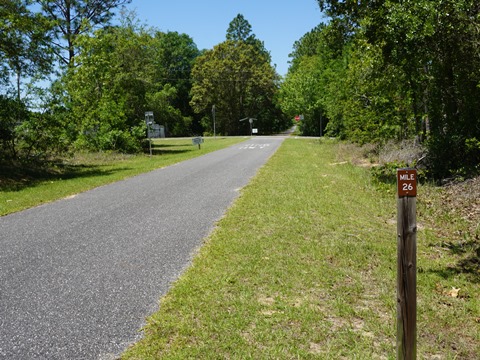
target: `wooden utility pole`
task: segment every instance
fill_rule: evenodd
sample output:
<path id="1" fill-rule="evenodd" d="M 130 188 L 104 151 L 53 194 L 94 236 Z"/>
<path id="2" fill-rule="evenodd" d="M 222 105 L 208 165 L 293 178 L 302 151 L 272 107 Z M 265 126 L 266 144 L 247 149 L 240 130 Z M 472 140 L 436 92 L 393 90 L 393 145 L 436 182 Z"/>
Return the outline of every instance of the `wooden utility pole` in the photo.
<path id="1" fill-rule="evenodd" d="M 415 169 L 397 169 L 397 176 L 398 197 L 397 204 L 397 317 L 397 359 L 402 360 L 411 360 L 416 359 L 416 234 L 417 230 L 416 221 L 417 174 Z"/>
<path id="2" fill-rule="evenodd" d="M 216 139 L 216 112 L 215 105 L 212 105 L 212 109 L 213 125 L 214 135 L 214 139 Z"/>

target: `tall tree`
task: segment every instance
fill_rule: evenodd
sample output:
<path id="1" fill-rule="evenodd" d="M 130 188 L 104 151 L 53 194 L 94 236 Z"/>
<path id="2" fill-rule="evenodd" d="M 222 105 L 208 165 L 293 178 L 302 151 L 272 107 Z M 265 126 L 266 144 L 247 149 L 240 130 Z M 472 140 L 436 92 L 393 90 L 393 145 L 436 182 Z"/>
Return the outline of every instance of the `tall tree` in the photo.
<path id="1" fill-rule="evenodd" d="M 331 136 L 344 136 L 344 121 L 343 106 L 339 105 L 345 97 L 347 90 L 343 84 L 348 60 L 349 39 L 340 23 L 333 21 L 326 25 L 321 23 L 293 44 L 293 51 L 289 56 L 293 59 L 285 80 L 281 85 L 281 107 L 291 118 L 295 115 L 303 114 L 304 118 L 298 126 L 304 135 L 315 135 L 324 134 L 326 129 Z"/>
<path id="2" fill-rule="evenodd" d="M 242 42 L 256 47 L 259 52 L 268 57 L 268 61 L 272 61 L 269 53 L 266 49 L 263 42 L 256 38 L 255 34 L 252 31 L 252 27 L 250 23 L 245 18 L 242 14 L 238 14 L 230 23 L 226 35 L 226 40 L 237 42 Z"/>
<path id="3" fill-rule="evenodd" d="M 259 119 L 256 125 L 266 132 L 284 130 L 284 120 L 275 98 L 278 88 L 279 76 L 271 65 L 271 58 L 263 43 L 253 34 L 251 24 L 239 13 L 230 23 L 226 35 L 226 41 L 218 45 L 198 58 L 192 71 L 192 76 L 194 81 L 191 93 L 192 99 L 190 103 L 197 113 L 209 113 L 212 106 L 216 105 L 217 128 L 224 134 L 249 133 L 248 123 L 239 123 L 240 119 L 246 117 L 255 117 Z M 210 128 L 210 121 L 204 127 Z"/>
<path id="4" fill-rule="evenodd" d="M 65 65 L 73 66 L 77 48 L 76 40 L 78 36 L 88 31 L 92 28 L 103 26 L 109 23 L 114 14 L 113 10 L 120 6 L 131 2 L 131 0 L 36 0 L 37 3 L 41 5 L 43 12 L 56 24 L 54 33 L 55 39 L 56 54 Z"/>
<path id="5" fill-rule="evenodd" d="M 320 42 L 321 31 L 325 26 L 324 24 L 320 24 L 309 32 L 304 35 L 298 40 L 294 42 L 293 47 L 293 51 L 289 55 L 291 61 L 290 72 L 293 72 L 297 69 L 295 69 L 302 60 L 303 57 L 313 56 L 317 55 Z"/>
<path id="6" fill-rule="evenodd" d="M 168 84 L 176 88 L 175 107 L 179 108 L 184 115 L 192 115 L 192 110 L 189 104 L 190 98 L 189 94 L 191 87 L 190 75 L 195 59 L 201 54 L 191 37 L 186 34 L 180 34 L 177 32 L 156 32 L 154 38 L 153 51 L 153 55 L 156 68 L 155 75 L 155 83 L 161 86 Z"/>
<path id="7" fill-rule="evenodd" d="M 225 41 L 204 54 L 198 58 L 192 71 L 194 82 L 191 93 L 192 97 L 191 103 L 195 111 L 199 113 L 210 111 L 212 105 L 216 105 L 217 121 L 217 127 L 221 133 L 232 134 L 247 133 L 248 130 L 245 123 L 239 123 L 240 119 L 246 117 L 257 117 L 265 107 L 272 107 L 278 76 L 266 57 L 261 54 L 256 47 L 243 42 Z M 258 119 L 263 121 L 268 119 Z"/>
<path id="8" fill-rule="evenodd" d="M 0 29 L 2 36 L 0 36 L 0 79 L 4 84 L 8 83 L 9 79 L 15 77 L 16 81 L 15 87 L 17 100 L 20 100 L 21 94 L 21 77 L 35 77 L 47 73 L 51 67 L 51 62 L 48 32 L 50 28 L 50 24 L 44 17 L 39 14 L 32 13 L 28 8 L 29 1 L 23 0 L 3 0 L 0 9 Z"/>
<path id="9" fill-rule="evenodd" d="M 147 92 L 150 90 L 154 69 L 151 61 L 152 57 L 151 36 L 146 32 L 137 32 L 133 27 L 113 27 L 98 30 L 91 36 L 83 35 L 78 38 L 79 51 L 78 56 L 79 66 L 69 68 L 65 80 L 70 98 L 71 108 L 78 133 L 77 145 L 98 150 L 108 150 L 133 151 L 138 150 L 140 144 L 137 139 L 144 136 L 139 127 L 143 124 Z"/>
<path id="10" fill-rule="evenodd" d="M 300 124 L 300 130 L 303 135 L 319 135 L 322 110 L 322 90 L 323 76 L 319 62 L 321 61 L 319 56 L 303 56 L 297 58 L 296 62 L 295 71 L 290 70 L 280 88 L 281 109 L 291 118 L 300 114 L 305 117 Z"/>
<path id="11" fill-rule="evenodd" d="M 252 34 L 252 28 L 250 24 L 244 17 L 242 14 L 238 14 L 230 23 L 227 32 L 226 39 L 233 41 L 241 41 L 248 42 L 251 40 L 255 39 L 255 35 Z"/>
<path id="12" fill-rule="evenodd" d="M 51 57 L 48 38 L 49 22 L 39 14 L 32 13 L 28 7 L 30 2 L 25 0 L 2 0 L 0 6 L 0 150 L 0 161 L 15 159 L 25 154 L 21 149 L 26 143 L 23 138 L 29 132 L 33 138 L 34 134 L 27 126 L 35 116 L 28 110 L 23 83 L 25 78 L 35 79 L 45 77 L 51 67 Z M 42 134 L 35 133 L 36 139 L 42 138 Z M 26 152 L 28 154 L 32 148 L 30 143 Z M 44 127 L 43 134 L 48 131 Z M 11 83 L 15 78 L 15 84 Z"/>

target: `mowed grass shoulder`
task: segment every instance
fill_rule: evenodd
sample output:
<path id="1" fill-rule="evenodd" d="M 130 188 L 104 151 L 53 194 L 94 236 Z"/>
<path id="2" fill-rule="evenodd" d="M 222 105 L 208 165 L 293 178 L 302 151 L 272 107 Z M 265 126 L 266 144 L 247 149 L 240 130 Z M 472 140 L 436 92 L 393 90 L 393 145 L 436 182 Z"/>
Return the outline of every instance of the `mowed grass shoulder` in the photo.
<path id="1" fill-rule="evenodd" d="M 128 155 L 113 153 L 89 153 L 77 154 L 73 157 L 47 167 L 0 167 L 0 216 L 73 195 L 90 189 L 117 181 L 182 161 L 209 153 L 245 140 L 243 137 L 231 137 L 218 139 L 206 138 L 200 149 L 192 144 L 192 139 L 156 139 L 152 141 L 152 157 L 147 154 Z"/>
<path id="2" fill-rule="evenodd" d="M 195 256 L 190 266 L 161 301 L 159 311 L 148 319 L 143 339 L 122 355 L 126 359 L 394 359 L 396 330 L 396 200 L 394 191 L 379 190 L 371 184 L 368 170 L 351 165 L 347 153 L 340 154 L 341 144 L 329 141 L 288 139 L 246 188 Z M 441 272 L 455 259 L 445 253 L 442 257 L 429 245 L 436 240 L 425 224 L 418 234 L 419 249 L 418 304 L 418 354 L 421 359 L 474 359 L 479 353 L 479 284 L 462 274 L 446 276 Z M 453 297 L 438 288 L 447 288 L 461 285 L 466 296 Z"/>

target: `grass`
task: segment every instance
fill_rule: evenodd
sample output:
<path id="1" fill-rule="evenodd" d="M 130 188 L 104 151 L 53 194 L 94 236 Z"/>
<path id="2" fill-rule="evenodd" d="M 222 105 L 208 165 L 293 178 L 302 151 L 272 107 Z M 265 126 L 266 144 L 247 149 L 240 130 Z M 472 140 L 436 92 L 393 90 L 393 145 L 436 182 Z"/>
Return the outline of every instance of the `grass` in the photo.
<path id="1" fill-rule="evenodd" d="M 150 317 L 144 329 L 144 338 L 122 355 L 126 359 L 394 359 L 396 330 L 396 201 L 394 189 L 379 188 L 372 184 L 368 170 L 351 164 L 350 151 L 345 151 L 340 144 L 328 141 L 288 139 L 246 188 L 195 256 L 191 265 L 161 300 L 159 311 Z M 442 239 L 437 237 L 435 219 L 426 217 L 418 233 L 418 354 L 420 359 L 476 359 L 479 353 L 480 289 L 479 275 L 454 270 L 461 259 L 454 252 L 441 247 Z M 419 198 L 428 190 L 420 186 Z M 461 289 L 457 295 L 450 291 L 452 287 Z"/>
<path id="2" fill-rule="evenodd" d="M 200 149 L 192 144 L 191 139 L 158 139 L 153 141 L 152 158 L 148 154 L 134 155 L 125 155 L 113 153 L 90 153 L 78 154 L 72 158 L 46 166 L 32 166 L 26 167 L 0 166 L 0 216 L 19 211 L 44 203 L 49 202 L 73 195 L 90 189 L 120 180 L 198 156 L 229 146 L 244 140 L 244 138 L 231 138 L 206 138 Z"/>
<path id="3" fill-rule="evenodd" d="M 128 349 L 122 357 L 126 359 L 181 359 L 190 358 L 223 359 L 394 359 L 396 330 L 396 209 L 395 184 L 373 184 L 369 169 L 352 164 L 364 165 L 353 146 L 325 140 L 288 139 L 246 188 L 194 257 L 190 266 L 161 301 L 160 309 L 148 319 L 143 340 Z M 480 180 L 457 187 L 440 188 L 429 185 L 419 185 L 417 201 L 418 245 L 417 275 L 418 311 L 418 359 L 477 359 L 480 352 L 480 231 L 479 227 L 480 197 L 470 193 L 473 188 L 480 190 Z M 191 145 L 191 139 L 156 141 L 152 158 L 145 155 L 129 156 L 114 154 L 82 154 L 49 168 L 0 168 L 0 211 L 2 215 L 67 196 L 224 147 L 243 139 L 206 139 L 201 150 Z"/>

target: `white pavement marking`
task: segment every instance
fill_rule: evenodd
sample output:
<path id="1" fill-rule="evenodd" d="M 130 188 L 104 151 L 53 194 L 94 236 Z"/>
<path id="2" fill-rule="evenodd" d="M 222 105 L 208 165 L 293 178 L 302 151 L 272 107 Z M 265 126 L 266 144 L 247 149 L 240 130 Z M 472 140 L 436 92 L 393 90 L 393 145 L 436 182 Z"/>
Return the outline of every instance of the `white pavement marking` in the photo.
<path id="1" fill-rule="evenodd" d="M 270 144 L 247 144 L 239 147 L 239 149 L 244 150 L 249 149 L 247 150 L 254 149 L 263 149 L 270 146 Z"/>

